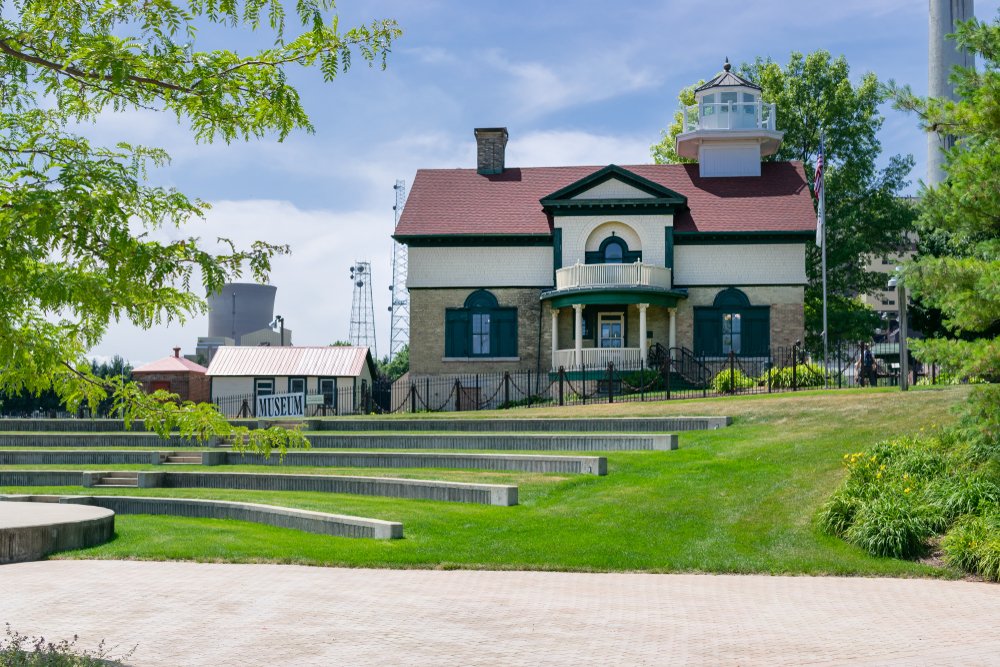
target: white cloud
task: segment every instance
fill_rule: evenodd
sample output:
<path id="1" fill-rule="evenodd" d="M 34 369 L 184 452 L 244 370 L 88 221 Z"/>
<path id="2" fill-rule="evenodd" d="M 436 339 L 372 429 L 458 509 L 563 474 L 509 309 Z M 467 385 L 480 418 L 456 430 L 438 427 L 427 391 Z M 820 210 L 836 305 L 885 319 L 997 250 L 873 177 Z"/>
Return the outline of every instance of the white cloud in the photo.
<path id="1" fill-rule="evenodd" d="M 392 218 L 380 212 L 365 211 L 340 213 L 327 210 L 301 210 L 288 201 L 215 201 L 204 225 L 196 224 L 184 231 L 209 239 L 227 235 L 243 247 L 256 240 L 292 245 L 292 255 L 274 259 L 270 283 L 277 286 L 275 313 L 283 315 L 296 345 L 327 345 L 339 339 L 348 339 L 353 290 L 349 270 L 355 260 L 371 261 L 374 278 L 372 284 L 376 327 L 379 338 L 378 353 L 384 356 L 388 351 L 390 262 Z M 128 324 L 113 324 L 104 340 L 91 351 L 91 357 L 101 360 L 120 354 L 134 363 L 136 359 L 158 359 L 171 354 L 174 346 L 182 346 L 182 354 L 193 354 L 197 337 L 207 335 L 207 316 L 197 316 L 183 324 L 176 323 L 144 331 Z"/>
<path id="2" fill-rule="evenodd" d="M 506 154 L 506 165 L 516 167 L 626 164 L 650 163 L 649 140 L 630 137 L 604 136 L 578 131 L 536 131 L 521 137 L 511 135 Z"/>
<path id="3" fill-rule="evenodd" d="M 514 100 L 515 111 L 525 117 L 529 118 L 578 105 L 612 98 L 625 93 L 657 86 L 662 80 L 662 75 L 649 68 L 634 68 L 629 63 L 637 54 L 634 48 L 620 48 L 616 50 L 589 50 L 584 54 L 577 54 L 567 62 L 551 65 L 533 61 L 520 62 L 510 60 L 497 50 L 486 52 L 485 59 L 487 64 L 512 78 L 504 86 L 508 98 Z"/>

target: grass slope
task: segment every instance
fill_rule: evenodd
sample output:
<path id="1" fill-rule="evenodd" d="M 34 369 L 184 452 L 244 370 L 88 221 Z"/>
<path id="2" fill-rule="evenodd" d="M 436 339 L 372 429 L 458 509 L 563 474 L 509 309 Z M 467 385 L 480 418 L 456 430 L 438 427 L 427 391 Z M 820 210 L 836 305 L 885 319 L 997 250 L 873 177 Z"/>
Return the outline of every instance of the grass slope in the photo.
<path id="1" fill-rule="evenodd" d="M 116 538 L 106 545 L 59 556 L 79 558 L 183 559 L 381 567 L 472 567 L 529 569 L 681 571 L 959 577 L 957 572 L 899 560 L 877 559 L 817 530 L 816 516 L 821 505 L 842 478 L 841 458 L 880 439 L 954 421 L 948 409 L 965 398 L 966 387 L 901 392 L 880 390 L 817 392 L 690 402 L 588 406 L 551 411 L 560 416 L 723 414 L 736 418 L 732 428 L 681 434 L 681 449 L 671 452 L 611 452 L 608 477 L 416 470 L 356 470 L 352 473 L 514 483 L 519 484 L 521 505 L 514 508 L 310 493 L 209 490 L 142 490 L 139 494 L 240 500 L 402 521 L 406 539 L 389 542 L 326 537 L 232 521 L 136 516 L 116 517 Z M 63 493 L 92 491 L 79 488 L 0 489 L 4 492 Z"/>

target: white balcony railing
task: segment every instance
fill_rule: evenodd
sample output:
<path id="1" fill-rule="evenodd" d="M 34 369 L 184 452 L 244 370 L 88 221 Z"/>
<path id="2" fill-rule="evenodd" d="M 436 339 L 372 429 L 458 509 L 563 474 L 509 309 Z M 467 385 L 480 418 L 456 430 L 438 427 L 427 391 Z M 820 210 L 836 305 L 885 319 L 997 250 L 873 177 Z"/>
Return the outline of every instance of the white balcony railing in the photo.
<path id="1" fill-rule="evenodd" d="M 759 129 L 776 131 L 776 104 L 751 103 L 725 102 L 723 103 L 704 103 L 683 108 L 683 133 L 701 130 L 742 130 Z"/>
<path id="2" fill-rule="evenodd" d="M 587 368 L 597 370 L 606 369 L 609 363 L 614 363 L 617 368 L 637 368 L 642 358 L 642 350 L 638 348 L 585 348 L 582 350 L 583 356 L 583 362 Z M 552 363 L 552 370 L 556 371 L 561 367 L 567 370 L 574 370 L 579 368 L 575 358 L 575 349 L 562 349 L 554 353 Z"/>
<path id="3" fill-rule="evenodd" d="M 664 289 L 671 289 L 671 272 L 669 268 L 639 263 L 627 264 L 577 264 L 556 271 L 556 289 L 563 289 L 593 286 L 610 286 L 614 285 L 658 287 Z"/>

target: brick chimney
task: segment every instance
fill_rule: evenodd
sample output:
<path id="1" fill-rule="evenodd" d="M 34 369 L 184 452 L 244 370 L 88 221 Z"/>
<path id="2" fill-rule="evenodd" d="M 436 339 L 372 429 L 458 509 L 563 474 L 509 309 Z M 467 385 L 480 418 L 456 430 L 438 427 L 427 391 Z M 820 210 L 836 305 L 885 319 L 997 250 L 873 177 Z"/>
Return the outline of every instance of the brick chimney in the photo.
<path id="1" fill-rule="evenodd" d="M 175 357 L 175 358 L 179 358 L 179 353 L 181 349 L 180 347 L 174 347 L 173 349 Z"/>
<path id="2" fill-rule="evenodd" d="M 505 149 L 508 139 L 508 133 L 506 128 L 478 128 L 474 130 L 477 142 L 477 173 L 482 174 L 502 174 L 505 164 Z"/>

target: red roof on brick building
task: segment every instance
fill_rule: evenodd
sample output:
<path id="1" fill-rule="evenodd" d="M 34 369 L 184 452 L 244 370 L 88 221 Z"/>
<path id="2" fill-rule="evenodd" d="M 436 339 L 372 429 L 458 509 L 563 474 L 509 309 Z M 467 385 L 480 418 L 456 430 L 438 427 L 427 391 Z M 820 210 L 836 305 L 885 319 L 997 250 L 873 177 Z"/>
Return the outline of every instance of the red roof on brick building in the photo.
<path id="1" fill-rule="evenodd" d="M 153 373 L 192 373 L 205 375 L 207 368 L 185 358 L 173 356 L 169 356 L 159 360 L 145 365 L 133 370 L 132 374 Z"/>
<path id="2" fill-rule="evenodd" d="M 571 167 L 507 168 L 501 174 L 481 175 L 474 169 L 419 169 L 394 234 L 398 237 L 453 235 L 550 235 L 552 226 L 540 203 L 541 199 L 605 167 L 575 166 Z M 816 216 L 802 163 L 797 162 L 762 162 L 760 177 L 730 177 L 700 178 L 698 164 L 622 166 L 626 170 L 676 192 L 687 198 L 688 209 L 675 216 L 674 229 L 678 232 L 755 232 L 816 231 Z"/>

